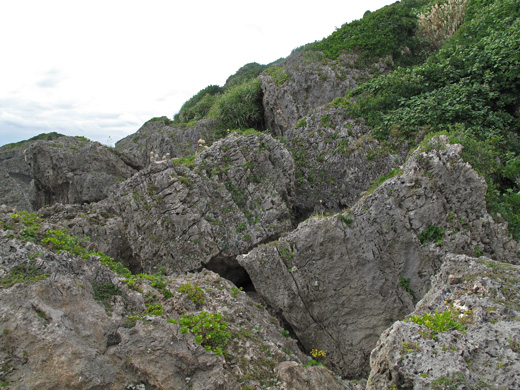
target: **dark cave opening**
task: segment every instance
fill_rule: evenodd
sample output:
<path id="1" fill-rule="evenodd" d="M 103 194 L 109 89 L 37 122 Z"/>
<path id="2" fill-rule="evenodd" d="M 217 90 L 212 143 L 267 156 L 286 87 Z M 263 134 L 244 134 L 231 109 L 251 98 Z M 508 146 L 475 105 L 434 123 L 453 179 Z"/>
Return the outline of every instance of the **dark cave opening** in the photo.
<path id="1" fill-rule="evenodd" d="M 247 272 L 234 258 L 224 257 L 214 257 L 207 263 L 205 268 L 216 273 L 235 284 L 238 288 L 242 288 L 246 292 L 256 292 L 255 288 Z"/>

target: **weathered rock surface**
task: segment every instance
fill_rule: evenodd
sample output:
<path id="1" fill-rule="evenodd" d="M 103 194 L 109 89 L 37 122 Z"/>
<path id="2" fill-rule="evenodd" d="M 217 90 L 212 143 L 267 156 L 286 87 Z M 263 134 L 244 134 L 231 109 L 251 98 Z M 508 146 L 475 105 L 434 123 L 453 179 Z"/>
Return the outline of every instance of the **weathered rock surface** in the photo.
<path id="1" fill-rule="evenodd" d="M 294 128 L 300 118 L 304 117 L 315 107 L 328 103 L 337 97 L 344 96 L 347 91 L 357 86 L 356 79 L 367 74 L 366 73 L 353 68 L 354 60 L 352 56 L 344 56 L 337 62 L 326 63 L 313 61 L 306 63 L 301 59 L 302 53 L 294 53 L 291 57 L 276 66 L 276 72 L 271 71 L 262 73 L 259 78 L 264 96 L 263 102 L 266 126 L 274 135 L 283 136 L 287 130 Z"/>
<path id="2" fill-rule="evenodd" d="M 501 261 L 517 261 L 518 244 L 506 234 L 506 226 L 495 223 L 486 211 L 485 201 L 486 183 L 467 163 L 460 158 L 461 146 L 447 144 L 447 138 L 442 137 L 434 140 L 426 152 L 418 150 L 411 155 L 401 174 L 388 180 L 371 193 L 365 196 L 347 212 L 329 217 L 312 218 L 300 224 L 297 229 L 276 241 L 256 248 L 248 254 L 237 257 L 238 261 L 247 271 L 257 291 L 290 325 L 306 350 L 317 348 L 327 351 L 326 364 L 337 372 L 350 377 L 365 377 L 369 372 L 368 358 L 380 335 L 386 328 L 412 311 L 416 300 L 424 296 L 430 285 L 430 277 L 437 273 L 447 253 L 485 254 Z M 437 229 L 444 229 L 441 235 Z"/>
<path id="3" fill-rule="evenodd" d="M 353 205 L 362 193 L 368 189 L 372 183 L 403 163 L 407 153 L 407 148 L 404 144 L 399 153 L 391 152 L 376 139 L 370 135 L 370 128 L 349 118 L 344 108 L 323 107 L 312 111 L 310 115 L 303 118 L 297 127 L 285 132 L 286 145 L 295 159 L 296 169 L 296 187 L 295 204 L 297 218 L 304 219 L 314 213 L 338 212 Z"/>
<path id="4" fill-rule="evenodd" d="M 345 96 L 347 91 L 356 87 L 361 82 L 372 74 L 380 74 L 387 73 L 393 66 L 393 60 L 389 57 L 380 59 L 378 62 L 367 68 L 366 64 L 362 65 L 357 64 L 359 57 L 354 54 L 343 54 L 336 60 L 325 59 L 319 52 L 308 52 L 294 51 L 291 55 L 267 71 L 262 73 L 259 77 L 263 94 L 263 105 L 265 113 L 265 122 L 268 129 L 276 136 L 285 136 L 286 131 L 294 128 L 300 119 L 310 114 L 313 109 L 330 102 L 335 98 Z"/>
<path id="5" fill-rule="evenodd" d="M 209 145 L 218 138 L 216 134 L 216 121 L 212 119 L 198 121 L 195 125 L 189 127 L 171 126 L 163 120 L 155 120 L 146 122 L 137 132 L 122 139 L 116 143 L 116 149 L 125 154 L 132 156 L 137 160 L 141 167 L 147 167 L 151 161 L 163 160 L 167 155 L 169 158 L 180 157 L 191 155 L 200 150 L 198 139 L 204 139 L 205 145 Z"/>
<path id="6" fill-rule="evenodd" d="M 26 141 L 21 143 L 4 145 L 0 149 L 0 195 L 1 203 L 22 209 L 29 210 L 33 210 L 30 198 L 32 178 L 30 170 L 23 152 L 35 141 Z"/>
<path id="7" fill-rule="evenodd" d="M 183 272 L 198 269 L 203 266 L 216 271 L 238 283 L 244 276 L 243 270 L 235 262 L 236 255 L 244 253 L 260 243 L 274 239 L 292 228 L 291 211 L 291 201 L 294 183 L 294 163 L 289 152 L 269 135 L 260 134 L 246 137 L 231 135 L 217 142 L 186 166 L 170 160 L 156 162 L 120 185 L 104 203 L 111 206 L 123 221 L 128 242 L 131 246 L 135 259 L 146 272 L 155 272 L 158 266 L 165 266 L 168 272 Z"/>
<path id="8" fill-rule="evenodd" d="M 124 278 L 101 265 L 97 257 L 83 258 L 64 252 L 56 254 L 41 246 L 11 238 L 22 226 L 12 230 L 0 230 L 0 362 L 0 380 L 14 389 L 36 388 L 42 389 L 230 389 L 270 387 L 274 389 L 289 389 L 287 382 L 304 376 L 308 369 L 315 383 L 328 383 L 335 389 L 345 388 L 328 369 L 313 370 L 301 366 L 307 359 L 299 350 L 295 340 L 283 336 L 277 320 L 270 316 L 261 304 L 252 300 L 228 281 L 209 271 L 172 278 L 164 276 Z M 168 320 L 178 320 L 184 315 L 192 316 L 203 312 L 222 313 L 228 325 L 229 341 L 224 346 L 227 354 L 218 356 L 196 343 L 191 333 L 181 331 L 181 326 Z M 199 287 L 203 298 L 197 301 L 179 288 L 186 285 Z M 291 373 L 276 377 L 286 361 L 297 362 Z M 151 308 L 161 312 L 153 314 Z"/>
<path id="9" fill-rule="evenodd" d="M 24 152 L 34 185 L 34 191 L 31 195 L 31 203 L 34 209 L 57 203 L 87 203 L 99 201 L 109 194 L 113 185 L 130 177 L 136 172 L 136 166 L 132 161 L 122 154 L 97 142 L 93 142 L 81 137 L 61 137 L 51 141 L 36 141 Z"/>
<path id="10" fill-rule="evenodd" d="M 422 316 L 426 313 L 443 312 L 449 310 L 458 314 L 456 321 L 465 325 L 466 331 L 450 330 L 433 334 L 428 327 L 411 322 L 399 321 L 383 333 L 371 357 L 371 372 L 367 388 L 371 390 L 391 388 L 424 390 L 434 388 L 443 388 L 516 389 L 520 387 L 520 266 L 497 262 L 485 257 L 474 258 L 463 255 L 448 255 L 439 273 L 432 282 L 432 288 L 417 305 L 415 311 L 409 316 Z"/>

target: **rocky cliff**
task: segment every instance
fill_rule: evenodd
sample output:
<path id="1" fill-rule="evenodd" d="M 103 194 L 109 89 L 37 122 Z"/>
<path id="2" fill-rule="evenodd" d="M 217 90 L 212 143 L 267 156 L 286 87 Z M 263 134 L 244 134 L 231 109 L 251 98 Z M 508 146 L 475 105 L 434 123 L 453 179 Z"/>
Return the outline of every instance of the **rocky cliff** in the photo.
<path id="1" fill-rule="evenodd" d="M 176 120 L 155 117 L 111 148 L 83 138 L 49 134 L 0 148 L 0 350 L 0 385 L 11 389 L 309 389 L 514 389 L 520 386 L 519 280 L 520 248 L 518 126 L 518 79 L 513 59 L 518 59 L 516 5 L 512 0 L 453 2 L 438 6 L 424 0 L 399 2 L 338 29 L 331 37 L 295 50 L 289 57 L 268 65 L 248 64 L 225 87 L 211 86 L 195 95 Z M 463 12 L 467 2 L 468 12 L 462 30 L 437 55 L 424 24 L 445 6 Z M 258 129 L 233 129 L 228 123 L 245 123 Z"/>

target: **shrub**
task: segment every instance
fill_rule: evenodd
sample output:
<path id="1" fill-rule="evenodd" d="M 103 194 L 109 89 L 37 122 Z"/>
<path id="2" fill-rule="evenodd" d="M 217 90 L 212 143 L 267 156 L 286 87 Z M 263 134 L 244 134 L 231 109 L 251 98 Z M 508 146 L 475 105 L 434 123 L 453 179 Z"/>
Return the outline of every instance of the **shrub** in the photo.
<path id="1" fill-rule="evenodd" d="M 122 291 L 118 288 L 110 281 L 103 283 L 93 283 L 92 285 L 94 292 L 94 299 L 103 303 L 106 303 L 111 300 L 113 296 L 117 295 L 122 296 Z"/>
<path id="2" fill-rule="evenodd" d="M 229 332 L 227 331 L 228 325 L 223 319 L 223 315 L 219 313 L 214 313 L 210 314 L 206 312 L 202 312 L 197 315 L 192 315 L 184 314 L 179 321 L 171 321 L 180 324 L 181 328 L 181 333 L 187 333 L 188 331 L 195 336 L 195 342 L 202 345 L 208 352 L 211 351 L 215 352 L 217 356 L 221 355 L 224 351 L 223 349 L 228 342 L 231 336 Z"/>
<path id="3" fill-rule="evenodd" d="M 216 116 L 220 121 L 222 126 L 226 128 L 260 128 L 263 124 L 263 116 L 262 93 L 259 81 L 257 78 L 246 83 L 230 89 L 216 102 L 210 114 Z"/>
<path id="4" fill-rule="evenodd" d="M 440 243 L 444 235 L 444 229 L 438 227 L 431 224 L 430 223 L 426 229 L 425 229 L 417 236 L 422 245 L 426 242 L 433 242 Z"/>
<path id="5" fill-rule="evenodd" d="M 178 292 L 180 292 L 188 295 L 189 298 L 198 306 L 203 306 L 205 302 L 205 294 L 203 290 L 199 287 L 197 285 L 185 284 L 184 284 L 179 287 Z"/>
<path id="6" fill-rule="evenodd" d="M 466 329 L 465 325 L 459 321 L 459 312 L 455 310 L 448 310 L 441 312 L 435 311 L 435 313 L 426 313 L 422 316 L 413 316 L 408 319 L 409 322 L 413 322 L 419 325 L 425 326 L 431 330 L 433 337 L 436 333 L 443 332 L 454 330 L 465 331 Z"/>

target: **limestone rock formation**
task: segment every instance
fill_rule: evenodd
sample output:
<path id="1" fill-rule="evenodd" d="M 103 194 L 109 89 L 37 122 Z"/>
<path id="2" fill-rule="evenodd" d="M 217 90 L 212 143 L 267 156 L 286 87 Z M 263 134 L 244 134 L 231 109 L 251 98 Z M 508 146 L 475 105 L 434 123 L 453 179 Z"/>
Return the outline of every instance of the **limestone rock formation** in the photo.
<path id="1" fill-rule="evenodd" d="M 216 134 L 216 122 L 212 119 L 204 120 L 200 121 L 193 125 L 185 128 L 180 126 L 172 126 L 167 118 L 164 117 L 146 122 L 137 132 L 122 139 L 116 143 L 116 149 L 127 155 L 132 156 L 136 159 L 141 167 L 145 167 L 149 165 L 151 161 L 161 160 L 166 158 L 183 157 L 191 155 L 200 150 L 198 139 L 204 139 L 205 145 L 209 145 L 218 138 Z"/>
<path id="2" fill-rule="evenodd" d="M 314 213 L 336 213 L 353 205 L 362 193 L 368 189 L 372 183 L 403 163 L 407 153 L 407 146 L 403 145 L 400 152 L 392 152 L 379 141 L 370 135 L 370 128 L 350 118 L 344 108 L 330 106 L 317 108 L 300 121 L 296 127 L 285 132 L 286 146 L 293 156 L 296 166 L 296 191 L 295 200 L 296 214 L 299 219 L 304 219 Z"/>
<path id="3" fill-rule="evenodd" d="M 367 390 L 392 388 L 423 390 L 435 388 L 496 388 L 513 389 L 520 388 L 520 327 L 518 321 L 520 317 L 520 266 L 498 262 L 485 257 L 476 258 L 463 255 L 448 255 L 440 271 L 432 282 L 432 288 L 416 306 L 416 310 L 407 317 L 423 318 L 427 314 L 439 317 L 439 313 L 451 313 L 452 324 L 438 320 L 436 327 L 420 325 L 412 321 L 398 321 L 383 333 L 371 357 L 371 370 Z M 452 329 L 457 324 L 463 328 Z"/>
<path id="4" fill-rule="evenodd" d="M 302 54 L 295 52 L 289 58 L 260 75 L 261 88 L 264 94 L 263 102 L 265 113 L 266 126 L 274 135 L 283 136 L 286 131 L 294 127 L 300 118 L 304 117 L 315 107 L 328 103 L 337 97 L 344 96 L 347 91 L 357 86 L 356 79 L 362 76 L 366 76 L 366 72 L 352 69 L 355 59 L 351 56 L 342 56 L 338 62 L 323 63 L 321 60 L 306 62 L 301 59 Z"/>
<path id="5" fill-rule="evenodd" d="M 297 229 L 276 241 L 258 247 L 246 255 L 239 256 L 238 261 L 246 269 L 258 292 L 290 325 L 305 349 L 319 348 L 327 351 L 326 364 L 347 377 L 362 377 L 368 374 L 368 358 L 382 331 L 413 310 L 414 303 L 428 292 L 431 277 L 437 273 L 447 253 L 485 254 L 501 261 L 517 261 L 518 244 L 506 234 L 506 226 L 495 223 L 485 210 L 486 183 L 467 163 L 460 159 L 461 145 L 449 145 L 446 137 L 440 137 L 412 154 L 400 173 L 366 195 L 347 212 L 331 216 L 317 216 L 301 223 Z"/>
<path id="6" fill-rule="evenodd" d="M 198 269 L 203 266 L 225 275 L 234 282 L 240 282 L 245 275 L 235 260 L 235 256 L 244 253 L 260 243 L 274 239 L 292 228 L 291 209 L 294 181 L 294 163 L 289 152 L 269 135 L 261 134 L 246 136 L 230 135 L 203 152 L 194 161 L 185 163 L 181 160 L 156 162 L 120 185 L 104 203 L 111 206 L 123 221 L 128 242 L 131 246 L 134 257 L 142 269 L 153 273 L 161 264 L 170 272 L 183 272 Z"/>
<path id="7" fill-rule="evenodd" d="M 129 159 L 120 153 L 97 142 L 90 141 L 83 137 L 61 137 L 51 141 L 38 141 L 32 144 L 25 152 L 25 158 L 30 169 L 31 177 L 34 182 L 34 191 L 31 195 L 31 204 L 35 210 L 47 205 L 58 203 L 88 203 L 98 201 L 106 197 L 110 191 L 111 186 L 132 176 L 136 171 L 136 165 Z"/>
<path id="8" fill-rule="evenodd" d="M 270 387 L 274 389 L 287 389 L 293 377 L 304 377 L 309 369 L 302 366 L 307 360 L 294 339 L 284 336 L 278 323 L 259 302 L 254 301 L 228 281 L 210 271 L 173 277 L 160 275 L 132 276 L 117 274 L 101 264 L 98 256 L 79 257 L 62 250 L 59 254 L 37 244 L 19 241 L 28 223 L 19 217 L 13 218 L 4 207 L 1 216 L 3 229 L 8 225 L 14 228 L 0 231 L 0 380 L 10 388 L 69 389 L 230 389 Z M 199 344 L 190 331 L 183 330 L 182 318 L 222 313 L 228 335 L 216 342 L 226 349 L 226 355 L 218 355 Z M 336 390 L 345 387 L 329 370 L 321 369 L 311 375 L 315 383 L 326 383 Z M 286 361 L 295 362 L 291 374 L 280 374 Z M 47 234 L 43 227 L 39 234 Z M 207 341 L 210 349 L 215 346 Z"/>
<path id="9" fill-rule="evenodd" d="M 0 149 L 0 198 L 2 203 L 22 209 L 29 210 L 33 210 L 30 197 L 32 177 L 24 152 L 34 142 L 29 140 L 21 143 L 4 145 Z"/>

